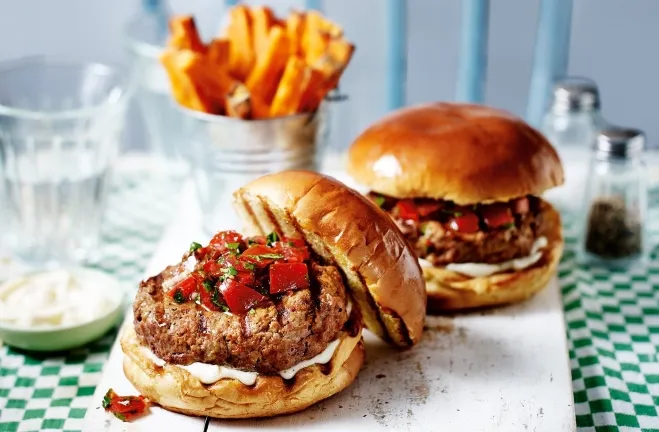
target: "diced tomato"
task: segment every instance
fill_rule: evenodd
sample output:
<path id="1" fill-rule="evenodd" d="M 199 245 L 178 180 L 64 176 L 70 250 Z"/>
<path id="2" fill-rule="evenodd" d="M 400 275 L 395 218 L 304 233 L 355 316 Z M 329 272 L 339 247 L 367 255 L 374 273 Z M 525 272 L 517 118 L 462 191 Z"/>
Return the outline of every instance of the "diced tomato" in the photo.
<path id="1" fill-rule="evenodd" d="M 266 297 L 255 290 L 233 279 L 227 279 L 220 285 L 220 289 L 229 308 L 232 313 L 243 314 L 250 310 L 251 308 L 268 300 Z"/>
<path id="2" fill-rule="evenodd" d="M 176 284 L 169 292 L 169 296 L 175 299 L 178 303 L 182 303 L 186 301 L 190 300 L 191 294 L 197 291 L 197 281 L 195 276 L 190 276 Z"/>
<path id="3" fill-rule="evenodd" d="M 202 261 L 208 253 L 209 252 L 209 248 L 207 247 L 201 247 L 194 252 L 194 255 L 197 261 Z"/>
<path id="4" fill-rule="evenodd" d="M 254 286 L 255 282 L 255 274 L 252 272 L 240 272 L 235 277 L 235 279 L 239 282 L 243 284 L 251 287 Z"/>
<path id="5" fill-rule="evenodd" d="M 473 233 L 479 231 L 479 219 L 477 215 L 473 213 L 469 212 L 470 213 L 462 213 L 458 216 L 454 216 L 449 222 L 450 228 L 455 231 L 465 233 Z"/>
<path id="6" fill-rule="evenodd" d="M 307 246 L 305 240 L 300 238 L 287 238 L 282 241 L 287 244 L 288 244 L 292 247 L 299 248 L 306 248 Z"/>
<path id="7" fill-rule="evenodd" d="M 219 274 L 221 269 L 220 263 L 219 265 L 218 262 L 213 260 L 209 260 L 203 265 L 203 269 L 206 274 L 209 275 L 214 276 Z"/>
<path id="8" fill-rule="evenodd" d="M 296 262 L 294 263 L 274 263 L 269 267 L 270 287 L 270 293 L 275 294 L 291 290 L 306 289 L 310 285 L 308 268 L 306 263 Z"/>
<path id="9" fill-rule="evenodd" d="M 397 202 L 396 206 L 398 209 L 399 215 L 402 219 L 407 220 L 419 221 L 419 215 L 413 200 L 409 199 L 405 199 Z"/>
<path id="10" fill-rule="evenodd" d="M 490 227 L 495 228 L 514 223 L 514 218 L 509 207 L 505 204 L 501 204 L 497 203 L 482 207 L 480 211 L 486 224 Z"/>
<path id="11" fill-rule="evenodd" d="M 264 236 L 253 236 L 255 237 L 250 237 L 247 241 L 248 246 L 250 246 L 256 244 L 266 245 L 268 239 Z"/>
<path id="12" fill-rule="evenodd" d="M 114 415 L 122 421 L 129 421 L 146 413 L 148 408 L 147 401 L 144 396 L 119 396 L 111 389 L 109 389 L 104 396 L 102 403 L 103 408 Z"/>
<path id="13" fill-rule="evenodd" d="M 239 273 L 248 272 L 253 273 L 256 266 L 255 266 L 248 260 L 243 260 L 239 257 L 234 256 L 230 255 L 232 256 L 227 256 L 221 261 L 223 268 L 227 268 L 232 267 L 236 269 Z"/>
<path id="14" fill-rule="evenodd" d="M 214 311 L 220 311 L 223 309 L 219 306 L 224 303 L 223 302 L 220 297 L 222 295 L 217 292 L 217 288 L 213 285 L 209 283 L 205 284 L 207 285 L 202 285 L 199 290 L 199 300 L 202 305 L 209 310 Z M 215 298 L 215 302 L 213 301 Z M 219 305 L 215 303 L 219 303 Z"/>
<path id="15" fill-rule="evenodd" d="M 437 202 L 425 202 L 416 205 L 417 212 L 420 217 L 424 217 L 428 216 L 437 211 L 441 209 L 442 205 Z"/>
<path id="16" fill-rule="evenodd" d="M 284 258 L 283 254 L 273 248 L 258 244 L 250 247 L 240 255 L 240 260 L 252 263 L 255 266 L 259 268 L 264 268 L 276 260 Z"/>
<path id="17" fill-rule="evenodd" d="M 513 210 L 515 214 L 524 214 L 528 213 L 530 208 L 529 205 L 529 201 L 527 197 L 523 197 L 515 200 L 513 204 Z"/>
<path id="18" fill-rule="evenodd" d="M 273 243 L 273 249 L 284 256 L 284 260 L 288 262 L 302 262 L 309 259 L 310 255 L 308 247 L 305 245 L 303 240 L 299 241 L 295 243 L 289 240 Z"/>
<path id="19" fill-rule="evenodd" d="M 211 247 L 217 251 L 223 253 L 229 250 L 229 244 L 238 244 L 242 243 L 243 239 L 242 235 L 234 231 L 223 231 L 216 234 L 211 240 L 208 247 Z M 220 257 L 214 257 L 215 260 Z"/>

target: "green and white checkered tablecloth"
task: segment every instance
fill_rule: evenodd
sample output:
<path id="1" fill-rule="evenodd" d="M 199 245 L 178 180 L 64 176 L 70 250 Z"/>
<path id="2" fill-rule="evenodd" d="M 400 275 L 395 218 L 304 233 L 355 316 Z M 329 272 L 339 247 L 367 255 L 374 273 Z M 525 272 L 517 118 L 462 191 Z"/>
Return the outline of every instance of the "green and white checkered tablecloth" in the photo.
<path id="1" fill-rule="evenodd" d="M 567 228 L 567 250 L 560 266 L 559 274 L 563 295 L 572 372 L 578 431 L 659 431 L 659 262 L 652 263 L 646 270 L 636 270 L 626 273 L 587 268 L 576 264 L 574 254 L 575 234 Z M 0 347 L 0 432 L 54 430 L 76 431 L 81 429 L 85 410 L 89 405 L 115 335 L 114 330 L 101 340 L 87 347 L 57 356 L 40 356 L 19 352 L 7 347 Z M 105 225 L 102 254 L 98 267 L 135 286 L 140 279 L 165 225 L 176 209 L 178 181 L 162 177 L 133 175 L 120 178 L 115 182 Z"/>
<path id="2" fill-rule="evenodd" d="M 116 328 L 100 340 L 84 348 L 54 356 L 23 353 L 5 346 L 0 347 L 0 432 L 56 430 L 77 431 L 81 430 L 86 409 L 89 405 L 116 334 Z M 157 174 L 129 173 L 115 178 L 109 201 L 102 235 L 103 243 L 96 267 L 112 274 L 121 281 L 136 287 L 161 236 L 164 228 L 176 211 L 180 181 Z"/>

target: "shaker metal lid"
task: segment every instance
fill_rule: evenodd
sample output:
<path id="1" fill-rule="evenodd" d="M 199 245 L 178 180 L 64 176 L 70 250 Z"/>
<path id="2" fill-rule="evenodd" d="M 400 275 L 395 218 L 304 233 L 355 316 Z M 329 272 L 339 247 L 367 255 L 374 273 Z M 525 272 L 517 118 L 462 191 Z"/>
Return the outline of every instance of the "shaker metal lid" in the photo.
<path id="1" fill-rule="evenodd" d="M 594 147 L 599 157 L 610 158 L 627 158 L 637 156 L 643 153 L 645 145 L 645 135 L 643 131 L 636 129 L 611 125 L 600 130 Z"/>
<path id="2" fill-rule="evenodd" d="M 583 77 L 566 77 L 555 82 L 553 90 L 553 104 L 551 110 L 561 112 L 576 111 L 587 111 L 600 108 L 600 102 L 599 91 L 597 85 L 593 80 Z"/>

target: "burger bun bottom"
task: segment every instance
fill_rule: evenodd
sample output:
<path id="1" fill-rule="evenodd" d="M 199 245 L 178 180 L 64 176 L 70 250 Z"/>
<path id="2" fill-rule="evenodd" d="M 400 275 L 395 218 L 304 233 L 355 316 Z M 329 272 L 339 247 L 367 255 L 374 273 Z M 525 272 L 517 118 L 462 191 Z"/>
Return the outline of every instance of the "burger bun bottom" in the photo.
<path id="1" fill-rule="evenodd" d="M 313 365 L 299 371 L 293 379 L 285 380 L 278 376 L 267 376 L 259 375 L 254 385 L 248 386 L 235 379 L 222 379 L 213 384 L 204 384 L 181 367 L 167 364 L 161 367 L 155 364 L 144 352 L 132 326 L 128 326 L 122 336 L 121 344 L 124 355 L 123 371 L 128 379 L 142 395 L 168 410 L 196 416 L 208 416 L 216 418 L 246 418 L 267 417 L 296 412 L 304 409 L 341 391 L 354 381 L 364 361 L 364 349 L 361 334 L 361 327 L 354 337 L 343 331 L 339 336 L 341 341 L 328 365 Z"/>

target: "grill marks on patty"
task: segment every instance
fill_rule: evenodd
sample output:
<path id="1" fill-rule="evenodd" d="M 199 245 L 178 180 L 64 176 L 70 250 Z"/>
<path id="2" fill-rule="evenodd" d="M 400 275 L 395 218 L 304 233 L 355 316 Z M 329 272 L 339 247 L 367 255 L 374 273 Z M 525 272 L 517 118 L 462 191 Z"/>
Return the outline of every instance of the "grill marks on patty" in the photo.
<path id="1" fill-rule="evenodd" d="M 198 362 L 230 366 L 239 369 L 267 374 L 274 374 L 322 352 L 330 342 L 336 339 L 348 320 L 346 293 L 342 278 L 337 268 L 311 263 L 312 289 L 286 292 L 270 306 L 257 308 L 253 312 L 242 316 L 208 311 L 193 302 L 178 304 L 163 292 L 162 282 L 173 274 L 178 267 L 173 265 L 159 275 L 142 282 L 134 303 L 135 330 L 142 343 L 153 351 L 155 355 L 170 363 L 187 364 Z"/>
<path id="2" fill-rule="evenodd" d="M 530 255 L 534 241 L 538 238 L 544 223 L 544 210 L 547 204 L 539 198 L 529 196 L 529 210 L 522 214 L 514 214 L 514 225 L 495 228 L 484 227 L 482 222 L 479 230 L 471 233 L 458 232 L 450 228 L 449 222 L 452 211 L 446 211 L 446 207 L 453 208 L 452 204 L 437 200 L 441 205 L 439 210 L 421 217 L 417 220 L 404 219 L 396 207 L 397 200 L 386 196 L 381 207 L 391 216 L 419 257 L 425 259 L 436 266 L 444 266 L 451 263 L 483 263 L 494 264 Z M 370 193 L 371 198 L 375 200 L 378 195 Z M 434 200 L 422 200 L 426 205 Z"/>

